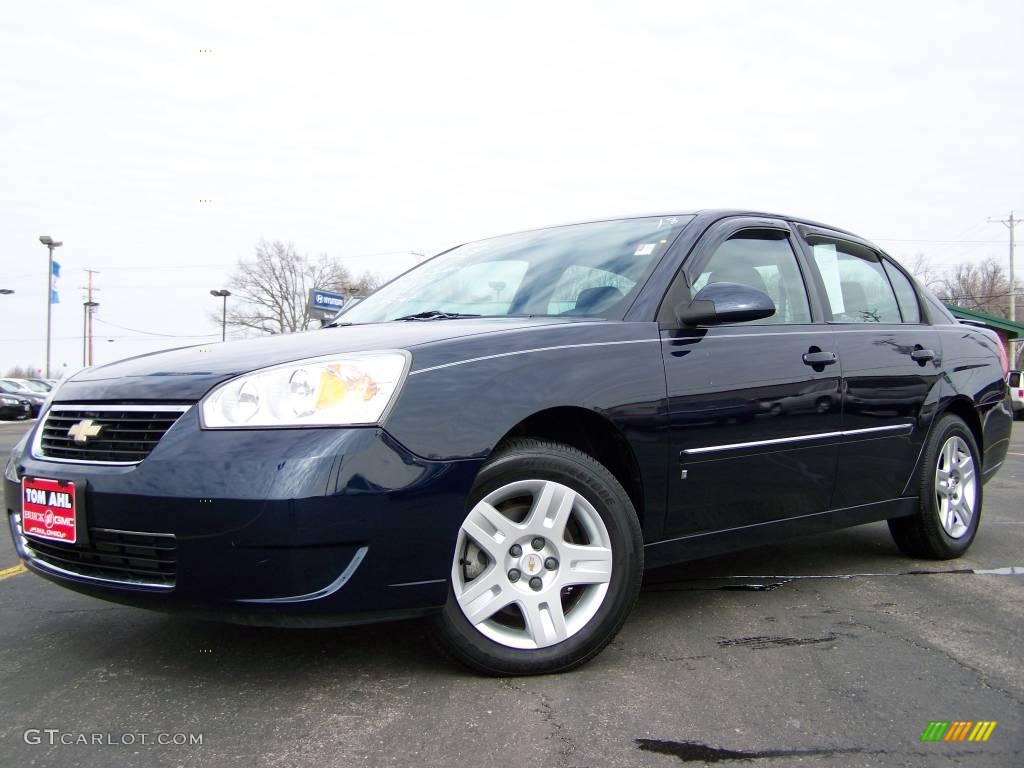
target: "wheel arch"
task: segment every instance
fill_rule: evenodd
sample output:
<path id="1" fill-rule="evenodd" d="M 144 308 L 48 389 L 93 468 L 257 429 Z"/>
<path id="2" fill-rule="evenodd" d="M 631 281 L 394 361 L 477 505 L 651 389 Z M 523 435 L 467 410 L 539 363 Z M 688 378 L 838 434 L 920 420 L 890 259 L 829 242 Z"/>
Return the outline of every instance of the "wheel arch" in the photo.
<path id="1" fill-rule="evenodd" d="M 644 524 L 644 488 L 639 464 L 631 446 L 623 433 L 611 420 L 592 410 L 577 406 L 557 406 L 536 412 L 521 420 L 505 433 L 497 443 L 492 454 L 511 438 L 530 437 L 549 440 L 569 445 L 587 454 L 606 467 L 625 489 L 637 513 L 640 524 Z"/>
<path id="2" fill-rule="evenodd" d="M 985 452 L 984 434 L 980 417 L 972 401 L 964 395 L 958 395 L 949 400 L 937 413 L 932 423 L 932 428 L 944 414 L 952 414 L 958 416 L 968 425 L 976 444 L 982 466 L 984 466 Z"/>

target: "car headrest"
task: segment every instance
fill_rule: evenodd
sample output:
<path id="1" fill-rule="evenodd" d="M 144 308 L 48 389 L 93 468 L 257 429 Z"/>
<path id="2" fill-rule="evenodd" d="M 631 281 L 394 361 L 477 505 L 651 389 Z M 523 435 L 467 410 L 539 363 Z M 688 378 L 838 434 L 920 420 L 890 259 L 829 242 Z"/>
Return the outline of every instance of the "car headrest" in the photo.
<path id="1" fill-rule="evenodd" d="M 742 284 L 761 291 L 767 293 L 767 287 L 761 275 L 755 268 L 745 265 L 727 264 L 715 269 L 710 276 L 708 283 L 728 282 Z"/>
<path id="2" fill-rule="evenodd" d="M 585 288 L 578 294 L 574 308 L 565 314 L 591 314 L 611 306 L 623 298 L 624 294 L 618 288 L 611 286 Z"/>

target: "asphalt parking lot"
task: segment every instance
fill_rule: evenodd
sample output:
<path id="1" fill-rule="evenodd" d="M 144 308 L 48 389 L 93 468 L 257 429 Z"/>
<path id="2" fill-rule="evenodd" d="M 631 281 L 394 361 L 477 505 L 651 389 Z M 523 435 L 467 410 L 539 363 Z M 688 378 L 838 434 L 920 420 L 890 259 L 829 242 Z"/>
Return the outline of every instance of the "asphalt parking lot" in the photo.
<path id="1" fill-rule="evenodd" d="M 948 563 L 909 560 L 897 552 L 883 523 L 699 561 L 650 573 L 638 606 L 621 634 L 598 659 L 576 672 L 559 676 L 500 680 L 476 677 L 435 654 L 418 622 L 327 630 L 262 629 L 192 622 L 104 603 L 64 590 L 20 569 L 7 533 L 0 534 L 0 764 L 99 767 L 171 765 L 266 766 L 376 765 L 671 766 L 679 764 L 869 766 L 1024 765 L 1024 504 L 1024 424 L 1017 423 L 1007 463 L 986 489 L 983 524 L 968 557 Z M 926 725 L 933 721 L 998 721 L 987 742 L 920 742 Z M 27 425 L 0 424 L 0 449 L 4 457 Z M 201 736 L 201 745 L 154 743 L 162 735 Z M 80 735 L 103 734 L 103 744 L 81 743 Z"/>

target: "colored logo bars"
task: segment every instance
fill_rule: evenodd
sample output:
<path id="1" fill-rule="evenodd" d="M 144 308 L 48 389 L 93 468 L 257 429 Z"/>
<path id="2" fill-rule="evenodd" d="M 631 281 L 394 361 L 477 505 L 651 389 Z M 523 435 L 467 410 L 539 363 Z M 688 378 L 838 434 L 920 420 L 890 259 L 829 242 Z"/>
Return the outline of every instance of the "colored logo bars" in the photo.
<path id="1" fill-rule="evenodd" d="M 997 721 L 931 721 L 924 731 L 921 737 L 921 742 L 950 741 L 967 741 L 982 742 L 987 741 L 997 725 Z"/>

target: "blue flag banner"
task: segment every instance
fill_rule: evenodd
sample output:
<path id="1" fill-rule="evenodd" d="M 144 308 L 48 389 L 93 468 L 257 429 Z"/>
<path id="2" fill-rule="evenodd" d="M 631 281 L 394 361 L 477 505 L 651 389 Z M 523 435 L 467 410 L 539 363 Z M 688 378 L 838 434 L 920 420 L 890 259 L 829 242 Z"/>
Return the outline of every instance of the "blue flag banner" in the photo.
<path id="1" fill-rule="evenodd" d="M 52 275 L 55 279 L 60 277 L 60 264 L 56 261 L 52 261 Z"/>
<path id="2" fill-rule="evenodd" d="M 59 303 L 59 293 L 55 290 L 51 290 L 51 304 L 55 304 Z"/>

